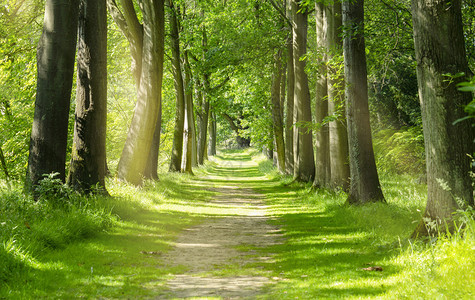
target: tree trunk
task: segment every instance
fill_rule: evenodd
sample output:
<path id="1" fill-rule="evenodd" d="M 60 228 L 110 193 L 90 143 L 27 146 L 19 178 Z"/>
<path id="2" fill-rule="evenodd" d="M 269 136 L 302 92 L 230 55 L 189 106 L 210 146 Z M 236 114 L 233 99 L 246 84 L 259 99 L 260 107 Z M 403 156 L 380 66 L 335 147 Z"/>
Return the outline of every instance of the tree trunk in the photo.
<path id="1" fill-rule="evenodd" d="M 306 55 L 308 19 L 308 10 L 299 6 L 300 1 L 292 0 L 293 26 L 293 35 L 295 84 L 294 91 L 294 100 L 297 108 L 298 132 L 297 163 L 294 167 L 294 178 L 299 181 L 308 182 L 314 180 L 315 170 L 315 166 L 312 137 L 312 129 L 308 126 L 312 123 L 310 94 L 309 90 L 307 73 L 305 73 L 306 61 L 300 59 Z M 295 131 L 294 133 L 294 141 L 295 139 Z"/>
<path id="2" fill-rule="evenodd" d="M 129 130 L 118 168 L 118 177 L 131 183 L 137 185 L 141 184 L 149 158 L 160 107 L 163 67 L 164 41 L 164 4 L 163 0 L 154 1 L 153 0 L 142 1 L 141 7 L 143 20 L 143 30 L 140 31 L 142 35 L 131 43 L 131 49 L 140 49 L 139 45 L 141 40 L 144 44 L 141 48 L 141 65 L 137 104 L 135 110 Z M 125 0 L 121 2 L 131 2 Z M 127 23 L 130 27 L 134 27 Z"/>
<path id="3" fill-rule="evenodd" d="M 93 187 L 97 186 L 106 193 L 105 185 L 106 165 L 106 138 L 107 116 L 107 13 L 105 0 L 80 0 L 79 10 L 77 80 L 77 89 L 74 136 L 68 182 L 75 190 L 88 193 Z"/>
<path id="4" fill-rule="evenodd" d="M 216 155 L 216 146 L 217 142 L 216 138 L 217 130 L 216 125 L 217 127 L 216 120 L 216 116 L 215 112 L 211 111 L 210 113 L 209 124 L 209 137 L 208 156 L 212 156 Z"/>
<path id="5" fill-rule="evenodd" d="M 330 179 L 330 164 L 329 141 L 329 131 L 328 124 L 323 124 L 324 118 L 328 116 L 327 86 L 326 49 L 326 43 L 327 35 L 325 5 L 317 2 L 315 7 L 316 11 L 316 31 L 319 63 L 319 68 L 317 72 L 317 78 L 315 96 L 316 96 L 315 107 L 315 122 L 323 125 L 320 128 L 316 133 L 316 139 L 315 146 L 316 150 L 315 177 L 313 184 L 316 187 L 326 187 Z"/>
<path id="6" fill-rule="evenodd" d="M 272 108 L 273 126 L 274 136 L 275 150 L 277 155 L 273 157 L 277 162 L 278 169 L 281 173 L 285 173 L 285 149 L 284 140 L 283 123 L 281 111 L 281 95 L 280 97 L 281 88 L 282 68 L 281 63 L 282 53 L 279 49 L 274 56 L 274 67 L 272 79 L 271 97 L 272 103 Z"/>
<path id="7" fill-rule="evenodd" d="M 184 136 L 184 149 L 182 165 L 182 171 L 186 173 L 192 173 L 193 161 L 193 130 L 194 124 L 193 101 L 192 81 L 191 74 L 191 70 L 188 59 L 188 54 L 186 50 L 184 53 L 184 60 L 185 88 L 185 113 Z"/>
<path id="8" fill-rule="evenodd" d="M 173 143 L 170 163 L 169 172 L 177 172 L 181 171 L 181 165 L 183 149 L 184 122 L 185 120 L 185 91 L 184 87 L 181 63 L 180 53 L 179 30 L 179 25 L 177 8 L 173 4 L 173 0 L 168 0 L 170 8 L 169 20 L 170 26 L 170 35 L 172 55 L 172 67 L 174 79 L 174 83 L 176 92 L 176 109 L 174 133 Z"/>
<path id="9" fill-rule="evenodd" d="M 198 128 L 198 164 L 203 166 L 205 159 L 205 153 L 207 150 L 207 131 L 208 127 L 209 109 L 209 103 L 206 97 L 206 91 L 201 91 L 199 95 L 201 99 L 200 100 L 198 109 L 197 114 L 198 120 L 197 124 Z"/>
<path id="10" fill-rule="evenodd" d="M 43 32 L 38 45 L 37 60 L 38 75 L 34 118 L 30 141 L 28 167 L 25 186 L 26 190 L 32 192 L 34 188 L 42 178 L 44 174 L 59 173 L 59 179 L 65 181 L 65 166 L 67 142 L 69 113 L 76 47 L 78 12 L 79 0 L 47 0 L 46 5 Z"/>
<path id="11" fill-rule="evenodd" d="M 349 141 L 349 147 L 350 169 L 351 179 L 348 199 L 348 203 L 353 204 L 363 204 L 369 202 L 384 201 L 384 199 L 380 185 L 375 163 L 373 150 L 369 115 L 367 81 L 367 75 L 365 51 L 364 30 L 364 0 L 343 1 L 344 45 L 345 77 L 346 78 L 345 93 L 347 101 L 347 118 Z"/>
<path id="12" fill-rule="evenodd" d="M 158 162 L 160 145 L 161 133 L 162 106 L 161 105 L 162 96 L 160 92 L 159 98 L 158 104 L 159 104 L 157 115 L 157 119 L 154 131 L 152 143 L 144 172 L 144 179 L 159 180 L 158 173 Z"/>
<path id="13" fill-rule="evenodd" d="M 329 139 L 330 165 L 331 171 L 329 184 L 332 189 L 342 189 L 345 191 L 349 191 L 350 176 L 348 138 L 348 134 L 346 124 L 346 119 L 344 97 L 344 78 L 341 74 L 340 68 L 343 67 L 340 63 L 338 58 L 342 56 L 342 28 L 341 3 L 338 2 L 327 6 L 326 14 L 327 26 L 327 51 L 329 64 L 328 71 L 328 114 L 338 117 L 335 120 L 329 123 Z"/>
<path id="14" fill-rule="evenodd" d="M 5 159 L 3 151 L 0 145 L 0 162 L 2 166 L 2 168 L 4 172 L 6 180 L 9 180 L 10 176 L 9 175 L 8 170 Z"/>
<path id="15" fill-rule="evenodd" d="M 293 45 L 292 28 L 288 28 L 289 32 L 289 37 L 287 40 L 287 93 L 286 116 L 285 141 L 285 145 L 286 173 L 293 176 L 294 170 L 294 158 L 293 135 L 294 127 L 293 129 L 294 119 L 294 86 L 295 82 L 294 75 L 293 52 Z M 286 0 L 286 14 L 287 18 L 291 19 L 291 0 Z"/>
<path id="16" fill-rule="evenodd" d="M 453 224 L 454 214 L 457 210 L 466 208 L 468 205 L 473 206 L 473 189 L 470 178 L 471 164 L 469 155 L 474 153 L 474 141 L 473 119 L 460 122 L 453 124 L 453 122 L 465 116 L 463 108 L 471 101 L 472 97 L 471 93 L 457 91 L 457 83 L 466 80 L 465 76 L 458 78 L 451 78 L 446 74 L 470 73 L 467 63 L 464 41 L 461 12 L 461 0 L 445 0 L 441 1 L 429 0 L 412 0 L 412 7 L 419 93 L 422 112 L 426 154 L 427 170 L 428 200 L 423 219 L 412 236 L 432 234 L 437 234 L 436 229 L 432 224 L 444 227 L 442 231 L 454 229 Z"/>

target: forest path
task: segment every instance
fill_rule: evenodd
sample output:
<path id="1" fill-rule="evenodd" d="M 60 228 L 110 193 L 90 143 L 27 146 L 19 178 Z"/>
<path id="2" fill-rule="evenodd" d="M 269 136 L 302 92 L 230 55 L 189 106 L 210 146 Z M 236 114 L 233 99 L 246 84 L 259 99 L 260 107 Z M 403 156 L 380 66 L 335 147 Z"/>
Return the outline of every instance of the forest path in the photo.
<path id="1" fill-rule="evenodd" d="M 172 249 L 164 255 L 163 260 L 169 267 L 181 267 L 185 271 L 175 275 L 166 282 L 166 290 L 163 295 L 168 298 L 214 297 L 230 299 L 254 298 L 265 293 L 265 288 L 271 285 L 277 278 L 269 278 L 270 274 L 260 269 L 258 262 L 272 263 L 272 253 L 266 253 L 265 248 L 282 243 L 283 239 L 279 228 L 269 224 L 269 218 L 265 201 L 265 195 L 257 193 L 252 187 L 265 185 L 268 180 L 257 170 L 258 164 L 251 160 L 251 156 L 245 153 L 229 155 L 221 154 L 217 158 L 210 174 L 198 177 L 193 180 L 201 188 L 217 193 L 208 204 L 220 207 L 221 215 L 216 215 L 200 224 L 189 228 L 179 235 Z"/>

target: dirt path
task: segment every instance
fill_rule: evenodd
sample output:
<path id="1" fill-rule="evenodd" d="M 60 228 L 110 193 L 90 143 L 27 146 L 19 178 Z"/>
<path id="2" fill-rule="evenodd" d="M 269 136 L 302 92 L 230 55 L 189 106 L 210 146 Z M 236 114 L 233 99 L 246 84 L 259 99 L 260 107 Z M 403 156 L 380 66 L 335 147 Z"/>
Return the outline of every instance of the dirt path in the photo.
<path id="1" fill-rule="evenodd" d="M 201 224 L 187 229 L 179 236 L 173 249 L 164 256 L 164 260 L 170 266 L 182 266 L 186 271 L 182 274 L 175 276 L 167 282 L 168 292 L 167 297 L 176 298 L 201 297 L 217 297 L 228 299 L 254 298 L 263 293 L 263 288 L 271 284 L 275 280 L 262 275 L 261 271 L 259 275 L 241 271 L 245 266 L 255 262 L 272 260 L 271 254 L 256 250 L 282 242 L 282 237 L 279 233 L 279 229 L 269 224 L 269 218 L 267 214 L 263 195 L 257 193 L 246 184 L 246 180 L 252 181 L 267 180 L 263 177 L 249 177 L 243 178 L 239 171 L 257 166 L 252 162 L 240 163 L 233 166 L 230 161 L 220 162 L 218 169 L 223 166 L 227 169 L 236 168 L 235 173 L 221 176 L 208 176 L 197 180 L 206 188 L 206 184 L 215 180 L 226 181 L 226 185 L 207 189 L 211 189 L 219 193 L 211 202 L 225 209 L 223 215 L 216 218 L 212 218 Z M 223 276 L 212 275 L 223 271 Z M 226 273 L 227 268 L 231 270 L 232 274 Z"/>

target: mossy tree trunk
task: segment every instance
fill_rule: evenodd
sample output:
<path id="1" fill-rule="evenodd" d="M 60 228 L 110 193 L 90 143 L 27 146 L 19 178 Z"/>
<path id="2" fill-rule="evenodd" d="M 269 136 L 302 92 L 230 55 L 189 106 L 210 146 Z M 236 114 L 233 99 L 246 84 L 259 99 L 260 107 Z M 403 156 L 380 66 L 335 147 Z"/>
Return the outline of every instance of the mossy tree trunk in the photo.
<path id="1" fill-rule="evenodd" d="M 68 179 L 68 184 L 78 191 L 89 193 L 92 187 L 97 186 L 105 193 L 106 157 L 107 98 L 107 13 L 105 0 L 80 0 L 78 30 L 77 81 L 77 89 L 74 134 L 70 168 Z"/>
<path id="2" fill-rule="evenodd" d="M 374 156 L 369 116 L 367 76 L 365 47 L 364 34 L 364 0 L 346 0 L 342 3 L 343 11 L 344 45 L 345 81 L 345 93 L 347 104 L 347 116 L 349 147 L 350 177 L 350 188 L 347 202 L 350 204 L 362 204 L 370 202 L 384 201 L 376 167 Z"/>
<path id="3" fill-rule="evenodd" d="M 471 93 L 457 91 L 457 83 L 466 80 L 466 76 L 451 78 L 449 74 L 455 75 L 461 73 L 470 74 L 467 62 L 464 40 L 460 0 L 412 0 L 412 7 L 419 93 L 422 113 L 426 155 L 428 193 L 427 204 L 423 219 L 414 232 L 413 236 L 432 234 L 436 234 L 437 227 L 447 225 L 449 230 L 453 230 L 453 221 L 455 212 L 468 206 L 473 206 L 473 189 L 470 176 L 471 162 L 469 155 L 474 153 L 474 138 L 473 121 L 467 120 L 454 124 L 455 121 L 465 116 L 464 108 L 472 99 Z"/>

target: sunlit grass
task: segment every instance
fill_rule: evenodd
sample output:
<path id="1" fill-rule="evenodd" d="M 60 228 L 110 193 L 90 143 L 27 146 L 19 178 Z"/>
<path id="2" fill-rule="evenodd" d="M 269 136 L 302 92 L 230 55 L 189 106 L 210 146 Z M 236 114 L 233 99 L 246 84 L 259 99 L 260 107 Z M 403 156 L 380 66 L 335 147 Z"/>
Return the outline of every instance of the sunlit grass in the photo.
<path id="1" fill-rule="evenodd" d="M 176 237 L 184 229 L 213 218 L 247 215 L 254 208 L 250 205 L 224 205 L 210 200 L 231 193 L 267 202 L 267 212 L 271 223 L 282 228 L 274 233 L 282 236 L 283 243 L 262 248 L 250 245 L 239 245 L 232 249 L 250 259 L 244 264 L 238 260 L 206 273 L 218 277 L 259 276 L 270 278 L 265 295 L 258 297 L 269 299 L 309 299 L 334 298 L 357 299 L 469 299 L 475 298 L 475 240 L 473 215 L 466 213 L 467 225 L 457 234 L 440 238 L 432 243 L 408 240 L 424 209 L 427 188 L 406 175 L 383 175 L 381 181 L 387 204 L 378 203 L 355 207 L 345 206 L 346 193 L 314 189 L 308 184 L 292 183 L 292 178 L 279 175 L 270 161 L 254 150 L 238 151 L 221 151 L 202 167 L 195 170 L 195 175 L 162 173 L 158 182 L 148 181 L 140 188 L 112 179 L 108 179 L 108 190 L 113 197 L 94 197 L 65 211 L 34 202 L 22 196 L 21 185 L 2 183 L 0 219 L 0 297 L 16 299 L 51 298 L 152 298 L 166 291 L 166 280 L 187 271 L 186 267 L 172 265 L 162 259 L 163 255 L 173 247 Z M 383 271 L 369 271 L 364 269 L 379 266 Z"/>

